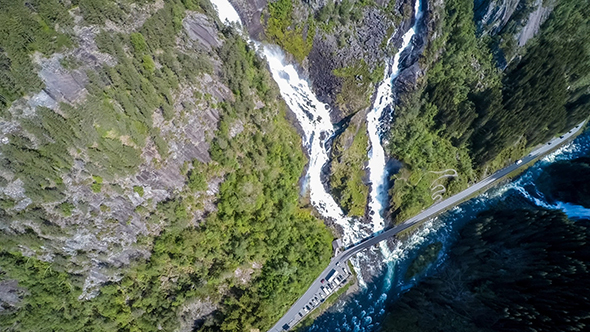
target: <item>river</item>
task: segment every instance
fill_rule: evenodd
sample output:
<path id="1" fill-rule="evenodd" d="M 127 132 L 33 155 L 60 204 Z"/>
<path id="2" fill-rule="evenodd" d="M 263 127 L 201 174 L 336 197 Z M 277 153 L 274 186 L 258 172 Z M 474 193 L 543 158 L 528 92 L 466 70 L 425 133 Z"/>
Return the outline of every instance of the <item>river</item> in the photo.
<path id="1" fill-rule="evenodd" d="M 572 143 L 538 162 L 516 180 L 491 190 L 459 206 L 437 218 L 424 223 L 420 229 L 402 241 L 397 241 L 393 250 L 382 242 L 381 251 L 383 269 L 371 270 L 381 272 L 367 283 L 362 280 L 361 253 L 352 261 L 363 289 L 355 295 L 339 301 L 331 310 L 318 318 L 308 331 L 374 331 L 378 328 L 388 302 L 392 301 L 426 275 L 435 271 L 445 261 L 445 253 L 453 243 L 460 228 L 494 203 L 509 196 L 518 196 L 523 200 L 540 206 L 563 209 L 570 217 L 590 216 L 590 210 L 564 203 L 553 206 L 546 202 L 536 190 L 535 181 L 542 169 L 554 160 L 573 159 L 590 151 L 590 134 L 584 133 Z M 344 244 L 352 244 L 372 233 L 381 231 L 385 225 L 382 215 L 387 199 L 387 182 L 386 159 L 381 143 L 381 120 L 384 110 L 393 102 L 391 94 L 392 88 L 399 71 L 399 58 L 411 45 L 411 39 L 416 34 L 418 23 L 422 15 L 421 0 L 416 0 L 414 25 L 402 38 L 402 44 L 392 61 L 386 65 L 385 78 L 378 88 L 374 104 L 367 115 L 367 126 L 371 147 L 368 153 L 371 188 L 368 207 L 371 227 L 367 227 L 357 219 L 346 217 L 326 188 L 322 179 L 322 170 L 329 160 L 327 143 L 334 134 L 335 129 L 330 120 L 330 107 L 316 99 L 307 81 L 301 78 L 296 67 L 286 61 L 283 53 L 278 47 L 255 42 L 260 51 L 267 59 L 273 78 L 278 84 L 282 96 L 296 117 L 303 132 L 302 142 L 309 156 L 308 172 L 305 176 L 312 204 L 323 217 L 332 220 L 342 228 Z M 428 269 L 411 280 L 404 280 L 405 271 L 423 247 L 439 241 L 443 246 L 438 258 Z M 241 24 L 238 14 L 227 0 L 213 0 L 223 21 Z"/>
<path id="2" fill-rule="evenodd" d="M 491 189 L 485 193 L 464 203 L 435 219 L 427 222 L 417 231 L 404 241 L 400 242 L 390 258 L 390 262 L 394 263 L 392 269 L 384 269 L 382 274 L 376 277 L 359 293 L 339 301 L 330 310 L 319 317 L 307 331 L 353 331 L 358 332 L 379 330 L 379 325 L 385 314 L 386 305 L 397 298 L 424 277 L 436 272 L 437 268 L 445 262 L 446 254 L 456 240 L 460 230 L 465 224 L 474 219 L 476 215 L 501 201 L 510 201 L 513 208 L 524 207 L 533 204 L 542 207 L 563 210 L 571 219 L 590 218 L 590 210 L 576 205 L 559 202 L 553 205 L 547 202 L 537 190 L 536 181 L 545 167 L 558 160 L 569 160 L 590 155 L 590 131 L 587 130 L 572 142 L 534 164 L 515 180 Z M 409 281 L 404 278 L 407 268 L 423 248 L 439 241 L 443 246 L 434 264 Z"/>

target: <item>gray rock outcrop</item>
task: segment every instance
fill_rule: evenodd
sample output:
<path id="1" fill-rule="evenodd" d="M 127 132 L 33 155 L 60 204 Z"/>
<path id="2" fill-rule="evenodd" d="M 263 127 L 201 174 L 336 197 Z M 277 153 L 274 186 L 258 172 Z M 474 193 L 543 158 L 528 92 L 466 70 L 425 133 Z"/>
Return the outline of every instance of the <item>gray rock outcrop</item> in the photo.
<path id="1" fill-rule="evenodd" d="M 154 112 L 152 121 L 168 150 L 167 155 L 162 155 L 150 137 L 141 151 L 141 164 L 134 173 L 102 179 L 102 187 L 96 191 L 91 188 L 94 181 L 91 162 L 81 152 L 74 149 L 70 152 L 74 160 L 72 167 L 62 174 L 65 198 L 58 202 L 36 204 L 28 197 L 22 180 L 0 167 L 0 199 L 13 204 L 0 212 L 0 229 L 8 236 L 34 231 L 43 239 L 43 246 L 33 249 L 21 244 L 19 249 L 23 255 L 50 262 L 62 257 L 68 257 L 60 265 L 70 272 L 83 277 L 84 285 L 81 300 L 96 297 L 100 285 L 106 282 L 119 280 L 128 265 L 134 261 L 149 259 L 151 252 L 149 246 L 141 242 L 141 238 L 154 236 L 163 231 L 163 222 L 147 222 L 148 212 L 156 210 L 157 204 L 181 193 L 186 186 L 186 174 L 181 170 L 194 161 L 210 162 L 209 143 L 217 129 L 219 118 L 218 103 L 232 98 L 232 93 L 215 73 L 220 71 L 217 67 L 212 74 L 202 74 L 195 85 L 180 85 L 172 94 L 174 117 L 165 121 L 159 109 Z M 71 14 L 75 17 L 72 37 L 76 46 L 69 50 L 46 57 L 36 54 L 33 59 L 39 69 L 38 74 L 44 84 L 43 90 L 14 101 L 8 111 L 10 117 L 0 119 L 0 145 L 8 144 L 13 135 L 28 137 L 34 145 L 38 139 L 24 129 L 21 123 L 23 119 L 35 119 L 38 107 L 46 107 L 60 114 L 63 103 L 75 106 L 87 101 L 88 72 L 114 66 L 118 63 L 111 55 L 100 52 L 95 41 L 96 35 L 104 28 L 86 24 L 75 8 Z M 184 30 L 179 39 L 177 47 L 187 54 L 210 54 L 212 64 L 218 67 L 219 63 L 213 50 L 221 45 L 222 41 L 214 21 L 199 13 L 189 12 L 183 23 Z M 221 179 L 214 178 L 206 191 L 192 194 L 202 201 L 204 208 L 200 211 L 190 211 L 194 223 L 199 224 L 206 213 L 215 209 L 213 202 Z M 156 11 L 163 6 L 164 1 L 157 1 L 144 7 L 134 7 L 138 14 L 137 20 L 121 27 L 124 32 L 135 31 Z M 8 280 L 0 283 L 0 302 L 12 307 L 20 291 Z M 51 227 L 26 218 L 19 217 L 17 213 L 31 206 L 41 209 Z M 71 212 L 63 213 L 59 206 L 63 203 L 72 204 Z M 129 137 L 119 136 L 120 141 L 130 146 L 134 144 Z M 5 219 L 3 213 L 10 215 L 10 219 Z"/>
<path id="2" fill-rule="evenodd" d="M 541 26 L 546 20 L 553 9 L 552 1 L 537 0 L 533 2 L 522 0 L 474 0 L 474 18 L 477 25 L 478 34 L 483 35 L 497 35 L 503 33 L 511 34 L 514 39 L 518 42 L 518 46 L 522 47 L 533 37 L 537 34 Z M 508 24 L 512 19 L 510 31 L 505 31 Z"/>

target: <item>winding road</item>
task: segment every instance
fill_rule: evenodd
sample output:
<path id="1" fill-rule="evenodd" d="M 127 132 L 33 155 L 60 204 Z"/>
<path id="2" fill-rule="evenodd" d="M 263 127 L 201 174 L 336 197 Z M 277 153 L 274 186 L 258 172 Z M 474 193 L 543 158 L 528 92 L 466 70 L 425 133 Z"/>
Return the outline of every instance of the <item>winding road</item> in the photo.
<path id="1" fill-rule="evenodd" d="M 566 142 L 584 128 L 585 121 L 584 121 L 562 136 L 553 139 L 542 146 L 534 150 L 528 155 L 517 162 L 500 170 L 461 192 L 444 200 L 434 204 L 417 215 L 411 218 L 399 225 L 375 234 L 349 247 L 331 260 L 330 264 L 325 269 L 312 284 L 309 288 L 288 311 L 268 332 L 274 332 L 285 331 L 292 327 L 293 322 L 298 322 L 300 318 L 298 314 L 301 310 L 314 296 L 319 290 L 322 285 L 321 280 L 326 278 L 331 271 L 346 264 L 347 260 L 356 254 L 409 228 L 429 219 L 469 198 L 480 191 L 498 182 L 509 174 L 521 168 L 526 168 L 528 163 L 542 156 L 555 149 Z M 291 326 L 287 325 L 291 322 Z"/>

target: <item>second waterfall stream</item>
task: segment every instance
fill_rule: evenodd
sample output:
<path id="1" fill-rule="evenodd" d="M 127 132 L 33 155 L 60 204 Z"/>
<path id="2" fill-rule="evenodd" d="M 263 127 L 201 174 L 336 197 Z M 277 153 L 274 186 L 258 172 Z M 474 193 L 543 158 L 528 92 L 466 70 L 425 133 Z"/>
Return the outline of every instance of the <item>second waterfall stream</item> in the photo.
<path id="1" fill-rule="evenodd" d="M 309 163 L 306 177 L 311 203 L 323 217 L 332 220 L 343 229 L 343 245 L 350 245 L 384 229 L 383 209 L 388 205 L 386 160 L 381 141 L 382 137 L 381 120 L 384 110 L 393 103 L 392 90 L 395 81 L 400 71 L 399 64 L 402 53 L 410 47 L 412 38 L 415 34 L 422 14 L 421 1 L 416 0 L 415 4 L 414 25 L 402 36 L 402 44 L 397 53 L 385 66 L 384 80 L 378 85 L 375 101 L 367 115 L 367 128 L 371 146 L 368 155 L 369 159 L 368 166 L 371 187 L 368 208 L 371 227 L 364 227 L 360 221 L 347 217 L 325 187 L 321 177 L 323 169 L 329 160 L 327 143 L 334 134 L 334 127 L 330 118 L 331 109 L 328 105 L 319 101 L 313 92 L 308 82 L 300 77 L 295 66 L 286 62 L 283 51 L 276 46 L 266 45 L 255 42 L 266 58 L 273 77 L 279 87 L 281 95 L 295 115 L 303 132 L 303 144 L 309 155 Z M 220 19 L 227 23 L 242 25 L 240 18 L 233 6 L 226 0 L 211 0 L 217 8 Z M 391 259 L 391 254 L 385 243 L 381 243 L 381 250 L 384 257 Z M 363 285 L 358 258 L 351 260 Z"/>

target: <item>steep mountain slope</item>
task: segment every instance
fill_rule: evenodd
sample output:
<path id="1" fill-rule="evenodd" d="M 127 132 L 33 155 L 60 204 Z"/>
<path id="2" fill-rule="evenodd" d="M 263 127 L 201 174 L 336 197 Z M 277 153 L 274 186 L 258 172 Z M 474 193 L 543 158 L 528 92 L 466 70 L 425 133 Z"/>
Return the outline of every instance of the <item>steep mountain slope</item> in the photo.
<path id="1" fill-rule="evenodd" d="M 0 327 L 10 331 L 70 331 L 155 330 L 248 331 L 270 327 L 330 260 L 332 233 L 300 202 L 299 183 L 306 162 L 299 137 L 264 61 L 234 28 L 223 26 L 208 0 L 0 0 L 0 261 Z M 382 122 L 389 155 L 402 165 L 391 192 L 391 216 L 399 221 L 508 163 L 519 159 L 528 149 L 589 116 L 590 4 L 572 0 L 535 1 L 523 0 L 423 0 L 424 17 L 410 51 L 402 56 L 402 70 L 393 92 L 398 103 Z M 332 120 L 340 130 L 332 142 L 331 163 L 326 175 L 335 198 L 349 216 L 364 217 L 369 189 L 366 171 L 368 145 L 366 115 L 385 66 L 412 23 L 414 3 L 408 0 L 360 1 L 238 0 L 234 2 L 252 36 L 281 46 L 309 79 L 319 99 L 333 106 Z"/>
<path id="2" fill-rule="evenodd" d="M 497 43 L 493 38 L 519 38 L 517 33 L 508 32 L 501 36 L 480 35 L 476 26 L 473 2 L 465 0 L 445 1 L 445 7 L 437 9 L 441 23 L 430 39 L 427 49 L 419 61 L 428 70 L 425 76 L 419 79 L 414 87 L 403 86 L 402 94 L 389 141 L 391 154 L 406 164 L 397 177 L 392 193 L 392 210 L 398 220 L 404 219 L 441 198 L 463 189 L 470 183 L 484 177 L 491 172 L 519 159 L 533 147 L 569 129 L 590 115 L 590 109 L 587 100 L 589 89 L 587 78 L 590 61 L 588 30 L 590 14 L 586 8 L 578 10 L 578 2 L 566 0 L 551 2 L 552 13 L 537 37 L 528 41 L 518 52 L 507 67 L 495 55 Z M 523 21 L 521 10 L 527 11 L 525 6 L 517 9 L 508 20 L 507 26 Z M 458 171 L 457 176 L 440 177 L 453 172 Z M 445 188 L 442 196 L 437 196 L 441 188 Z"/>
<path id="3" fill-rule="evenodd" d="M 286 109 L 263 62 L 235 31 L 220 24 L 209 1 L 124 1 L 82 0 L 74 2 L 2 1 L 0 21 L 2 94 L 0 152 L 0 225 L 0 298 L 2 305 L 0 324 L 3 330 L 34 331 L 192 330 L 197 320 L 208 329 L 241 330 L 269 327 L 325 265 L 331 254 L 331 233 L 307 210 L 299 208 L 297 184 L 305 162 L 299 136 L 286 119 Z"/>

